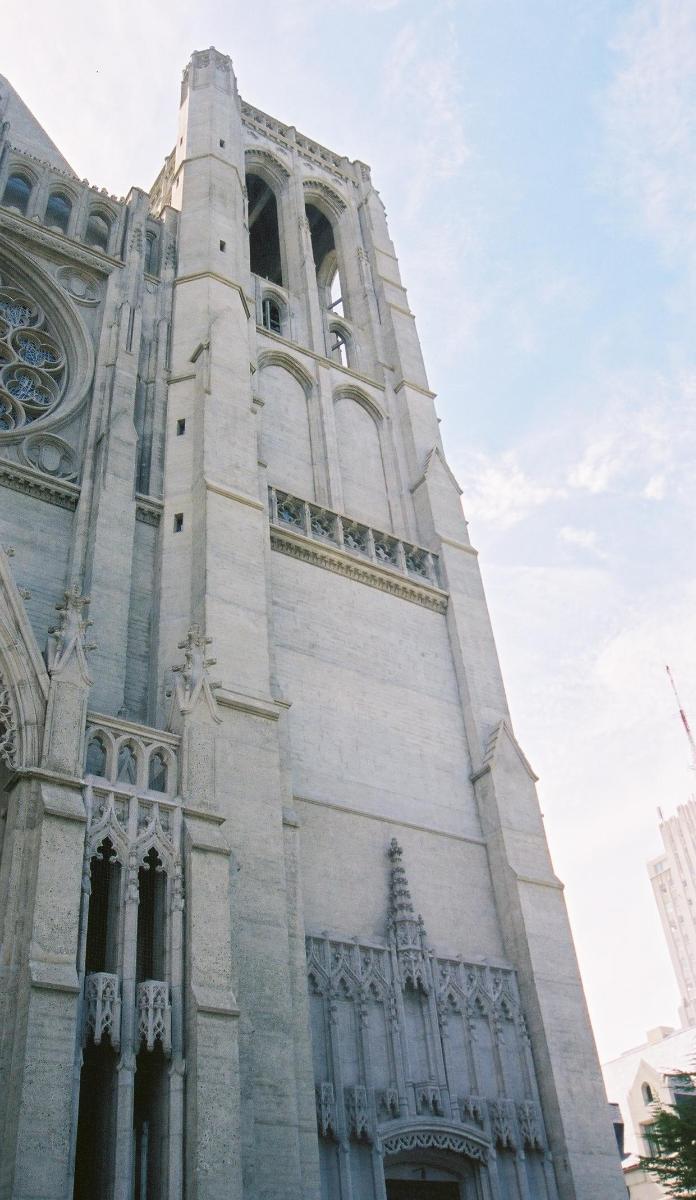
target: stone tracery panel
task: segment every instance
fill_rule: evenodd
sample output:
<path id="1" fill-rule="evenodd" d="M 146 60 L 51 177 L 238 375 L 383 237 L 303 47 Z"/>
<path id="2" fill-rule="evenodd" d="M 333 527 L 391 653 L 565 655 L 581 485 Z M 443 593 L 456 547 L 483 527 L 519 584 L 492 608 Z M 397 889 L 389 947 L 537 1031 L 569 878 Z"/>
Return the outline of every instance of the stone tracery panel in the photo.
<path id="1" fill-rule="evenodd" d="M 0 278 L 0 433 L 13 431 L 33 424 L 56 409 L 62 398 L 66 377 L 66 357 L 65 352 L 38 302 L 25 291 L 4 285 Z"/>

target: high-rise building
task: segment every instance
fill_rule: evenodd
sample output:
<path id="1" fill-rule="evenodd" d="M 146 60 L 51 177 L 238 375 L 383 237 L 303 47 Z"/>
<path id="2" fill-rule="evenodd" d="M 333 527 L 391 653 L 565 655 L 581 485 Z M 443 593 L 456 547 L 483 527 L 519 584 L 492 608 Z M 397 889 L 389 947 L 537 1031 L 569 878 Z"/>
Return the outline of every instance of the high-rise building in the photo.
<path id="1" fill-rule="evenodd" d="M 696 801 L 692 798 L 686 804 L 678 806 L 675 815 L 665 819 L 660 811 L 660 831 L 665 852 L 648 862 L 648 871 L 680 992 L 679 1016 L 683 1027 L 696 1026 L 696 885 Z"/>
<path id="2" fill-rule="evenodd" d="M 620 1200 L 621 1176 L 560 884 L 552 869 L 530 768 L 510 723 L 476 558 L 444 451 L 413 320 L 372 172 L 240 100 L 230 60 L 213 49 L 194 54 L 184 73 L 177 141 L 149 195 L 137 189 L 121 200 L 81 181 L 7 83 L 0 84 L 0 795 L 5 816 L 0 877 L 2 989 L 0 1197 L 16 1200 L 433 1200 Z"/>

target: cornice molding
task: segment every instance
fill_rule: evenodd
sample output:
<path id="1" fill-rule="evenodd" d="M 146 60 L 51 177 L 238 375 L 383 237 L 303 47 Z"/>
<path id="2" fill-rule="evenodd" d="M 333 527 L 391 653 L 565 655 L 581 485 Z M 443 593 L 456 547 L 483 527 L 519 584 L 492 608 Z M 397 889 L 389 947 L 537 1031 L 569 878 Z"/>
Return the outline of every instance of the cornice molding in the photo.
<path id="1" fill-rule="evenodd" d="M 83 264 L 104 274 L 110 274 L 114 268 L 123 268 L 124 264 L 119 260 L 92 250 L 59 233 L 51 231 L 33 221 L 10 213 L 3 209 L 0 213 L 0 228 L 8 229 L 22 237 L 59 252 L 66 259 Z"/>
<path id="2" fill-rule="evenodd" d="M 273 525 L 270 530 L 271 548 L 294 558 L 336 573 L 357 582 L 362 583 L 435 612 L 444 614 L 447 610 L 448 594 L 441 589 L 425 583 L 421 584 L 373 563 L 359 560 L 348 552 L 326 546 L 296 532 Z"/>
<path id="3" fill-rule="evenodd" d="M 72 511 L 76 509 L 80 494 L 80 486 L 65 480 L 60 480 L 43 475 L 19 464 L 0 459 L 0 485 L 43 501 Z"/>

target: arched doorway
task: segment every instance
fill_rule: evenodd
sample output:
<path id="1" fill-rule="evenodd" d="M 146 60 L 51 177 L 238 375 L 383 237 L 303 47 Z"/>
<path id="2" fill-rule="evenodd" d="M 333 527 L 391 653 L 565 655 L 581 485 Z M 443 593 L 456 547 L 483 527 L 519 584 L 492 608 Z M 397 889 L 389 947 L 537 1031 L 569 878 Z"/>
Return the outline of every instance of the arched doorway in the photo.
<path id="1" fill-rule="evenodd" d="M 398 1134 L 388 1134 L 382 1140 L 386 1200 L 483 1200 L 489 1195 L 481 1176 L 485 1173 L 486 1149 L 483 1143 L 446 1129 L 406 1129 Z"/>

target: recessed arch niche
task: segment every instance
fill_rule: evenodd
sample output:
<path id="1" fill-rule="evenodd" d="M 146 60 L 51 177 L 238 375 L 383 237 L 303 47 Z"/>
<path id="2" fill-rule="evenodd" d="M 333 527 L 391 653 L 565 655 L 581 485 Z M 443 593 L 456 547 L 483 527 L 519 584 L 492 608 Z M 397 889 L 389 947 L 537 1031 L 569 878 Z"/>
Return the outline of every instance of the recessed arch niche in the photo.
<path id="1" fill-rule="evenodd" d="M 268 353 L 259 358 L 259 394 L 263 401 L 262 416 L 261 456 L 267 465 L 269 483 L 298 497 L 311 501 L 315 500 L 314 459 L 310 426 L 310 403 L 313 391 L 313 381 L 290 356 L 279 353 Z"/>
<path id="2" fill-rule="evenodd" d="M 355 389 L 347 388 L 334 392 L 336 433 L 343 495 L 343 508 L 347 515 L 382 530 L 391 530 L 391 520 L 383 455 L 382 436 L 383 418 L 372 402 Z"/>

